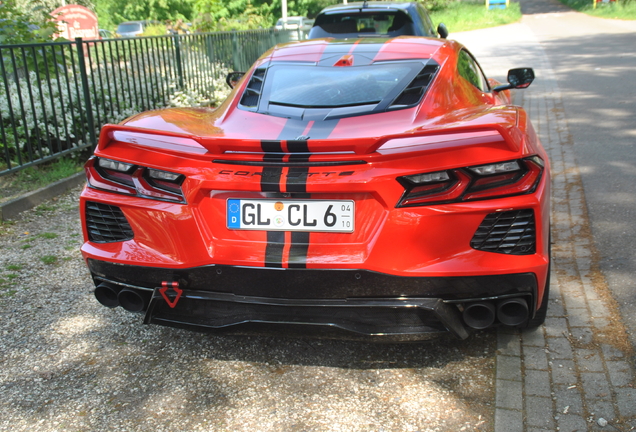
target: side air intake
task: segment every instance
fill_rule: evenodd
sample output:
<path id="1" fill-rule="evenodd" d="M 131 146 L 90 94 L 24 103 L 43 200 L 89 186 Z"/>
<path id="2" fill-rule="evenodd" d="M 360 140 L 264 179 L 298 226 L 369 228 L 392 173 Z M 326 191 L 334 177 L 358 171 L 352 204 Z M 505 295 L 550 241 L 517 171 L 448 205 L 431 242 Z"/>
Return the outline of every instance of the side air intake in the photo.
<path id="1" fill-rule="evenodd" d="M 252 108 L 256 108 L 258 105 L 262 90 L 263 82 L 266 70 L 265 68 L 261 68 L 256 70 L 252 76 L 242 97 L 240 102 L 243 106 Z"/>
<path id="2" fill-rule="evenodd" d="M 483 251 L 515 255 L 527 255 L 535 253 L 536 237 L 534 211 L 531 209 L 492 213 L 486 216 L 474 235 L 470 243 L 472 248 Z"/>
<path id="3" fill-rule="evenodd" d="M 394 101 L 390 104 L 389 109 L 405 108 L 406 107 L 413 106 L 419 103 L 437 72 L 440 67 L 436 64 L 429 64 L 422 69 L 422 70 Z"/>

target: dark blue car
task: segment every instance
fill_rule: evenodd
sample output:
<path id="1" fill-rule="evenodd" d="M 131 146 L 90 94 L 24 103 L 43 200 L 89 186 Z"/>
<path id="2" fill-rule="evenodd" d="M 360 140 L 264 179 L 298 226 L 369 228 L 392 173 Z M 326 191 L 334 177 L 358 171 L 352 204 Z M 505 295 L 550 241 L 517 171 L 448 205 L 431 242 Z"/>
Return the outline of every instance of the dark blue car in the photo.
<path id="1" fill-rule="evenodd" d="M 327 7 L 320 12 L 309 34 L 309 39 L 331 37 L 341 39 L 363 37 L 394 37 L 404 35 L 409 35 L 446 38 L 449 34 L 443 23 L 435 29 L 426 9 L 418 2 L 356 2 L 355 3 L 341 4 Z"/>

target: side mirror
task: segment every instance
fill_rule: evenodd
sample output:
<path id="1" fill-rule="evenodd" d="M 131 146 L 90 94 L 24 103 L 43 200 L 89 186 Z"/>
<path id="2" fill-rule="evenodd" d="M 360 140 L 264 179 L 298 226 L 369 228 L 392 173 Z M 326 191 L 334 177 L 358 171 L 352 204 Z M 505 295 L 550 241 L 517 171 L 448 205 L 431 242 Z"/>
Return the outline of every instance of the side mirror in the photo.
<path id="1" fill-rule="evenodd" d="M 497 92 L 510 89 L 520 89 L 527 88 L 533 81 L 535 77 L 534 72 L 532 68 L 516 68 L 508 71 L 508 84 L 501 85 L 494 88 L 493 90 Z"/>
<path id="2" fill-rule="evenodd" d="M 437 28 L 437 31 L 439 35 L 442 39 L 446 39 L 448 37 L 449 33 L 448 29 L 447 28 L 444 23 L 440 23 Z"/>
<path id="3" fill-rule="evenodd" d="M 245 72 L 231 72 L 227 74 L 226 78 L 226 82 L 229 87 L 233 89 L 240 80 L 245 74 Z"/>

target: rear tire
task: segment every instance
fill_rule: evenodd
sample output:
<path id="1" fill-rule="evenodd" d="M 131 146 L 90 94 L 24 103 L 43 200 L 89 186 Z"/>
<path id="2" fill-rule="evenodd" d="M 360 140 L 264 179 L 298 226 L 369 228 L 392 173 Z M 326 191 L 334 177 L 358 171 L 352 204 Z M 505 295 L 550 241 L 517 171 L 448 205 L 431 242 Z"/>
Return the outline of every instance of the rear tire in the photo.
<path id="1" fill-rule="evenodd" d="M 538 327 L 542 325 L 545 321 L 547 313 L 548 307 L 549 296 L 550 286 L 551 264 L 551 235 L 549 235 L 549 261 L 548 269 L 544 291 L 542 300 L 541 305 L 536 312 L 534 317 L 529 320 L 525 328 L 529 329 L 533 329 Z"/>
<path id="2" fill-rule="evenodd" d="M 534 317 L 529 320 L 525 328 L 529 329 L 533 329 L 538 327 L 542 325 L 545 321 L 547 313 L 550 287 L 550 264 L 548 270 L 548 274 L 546 279 L 546 283 L 542 300 L 541 305 L 536 312 Z"/>

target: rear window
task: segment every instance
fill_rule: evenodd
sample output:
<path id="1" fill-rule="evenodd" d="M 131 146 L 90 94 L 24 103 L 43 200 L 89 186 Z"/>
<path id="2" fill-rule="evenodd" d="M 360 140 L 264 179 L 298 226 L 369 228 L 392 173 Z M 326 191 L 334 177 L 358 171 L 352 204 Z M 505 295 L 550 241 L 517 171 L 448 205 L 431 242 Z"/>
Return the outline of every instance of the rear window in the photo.
<path id="1" fill-rule="evenodd" d="M 267 115 L 300 119 L 332 119 L 383 112 L 412 107 L 420 103 L 440 66 L 433 60 L 403 60 L 365 64 L 357 66 L 326 66 L 322 63 L 270 63 L 255 70 L 248 82 L 240 101 L 240 109 L 262 113 Z M 328 58 L 326 64 L 338 59 L 338 55 Z"/>
<path id="2" fill-rule="evenodd" d="M 409 63 L 392 63 L 392 64 L 352 67 L 328 67 L 293 65 L 270 68 L 266 80 L 269 90 L 269 104 L 308 108 L 327 108 L 351 106 L 378 103 L 397 90 L 397 86 L 404 86 L 403 80 L 413 74 L 413 66 Z"/>
<path id="3" fill-rule="evenodd" d="M 387 34 L 403 30 L 405 26 L 410 27 L 412 21 L 406 14 L 400 11 L 382 11 L 384 12 L 364 13 L 326 14 L 321 15 L 317 20 L 315 25 L 320 27 L 326 32 L 335 34 L 358 33 Z"/>

